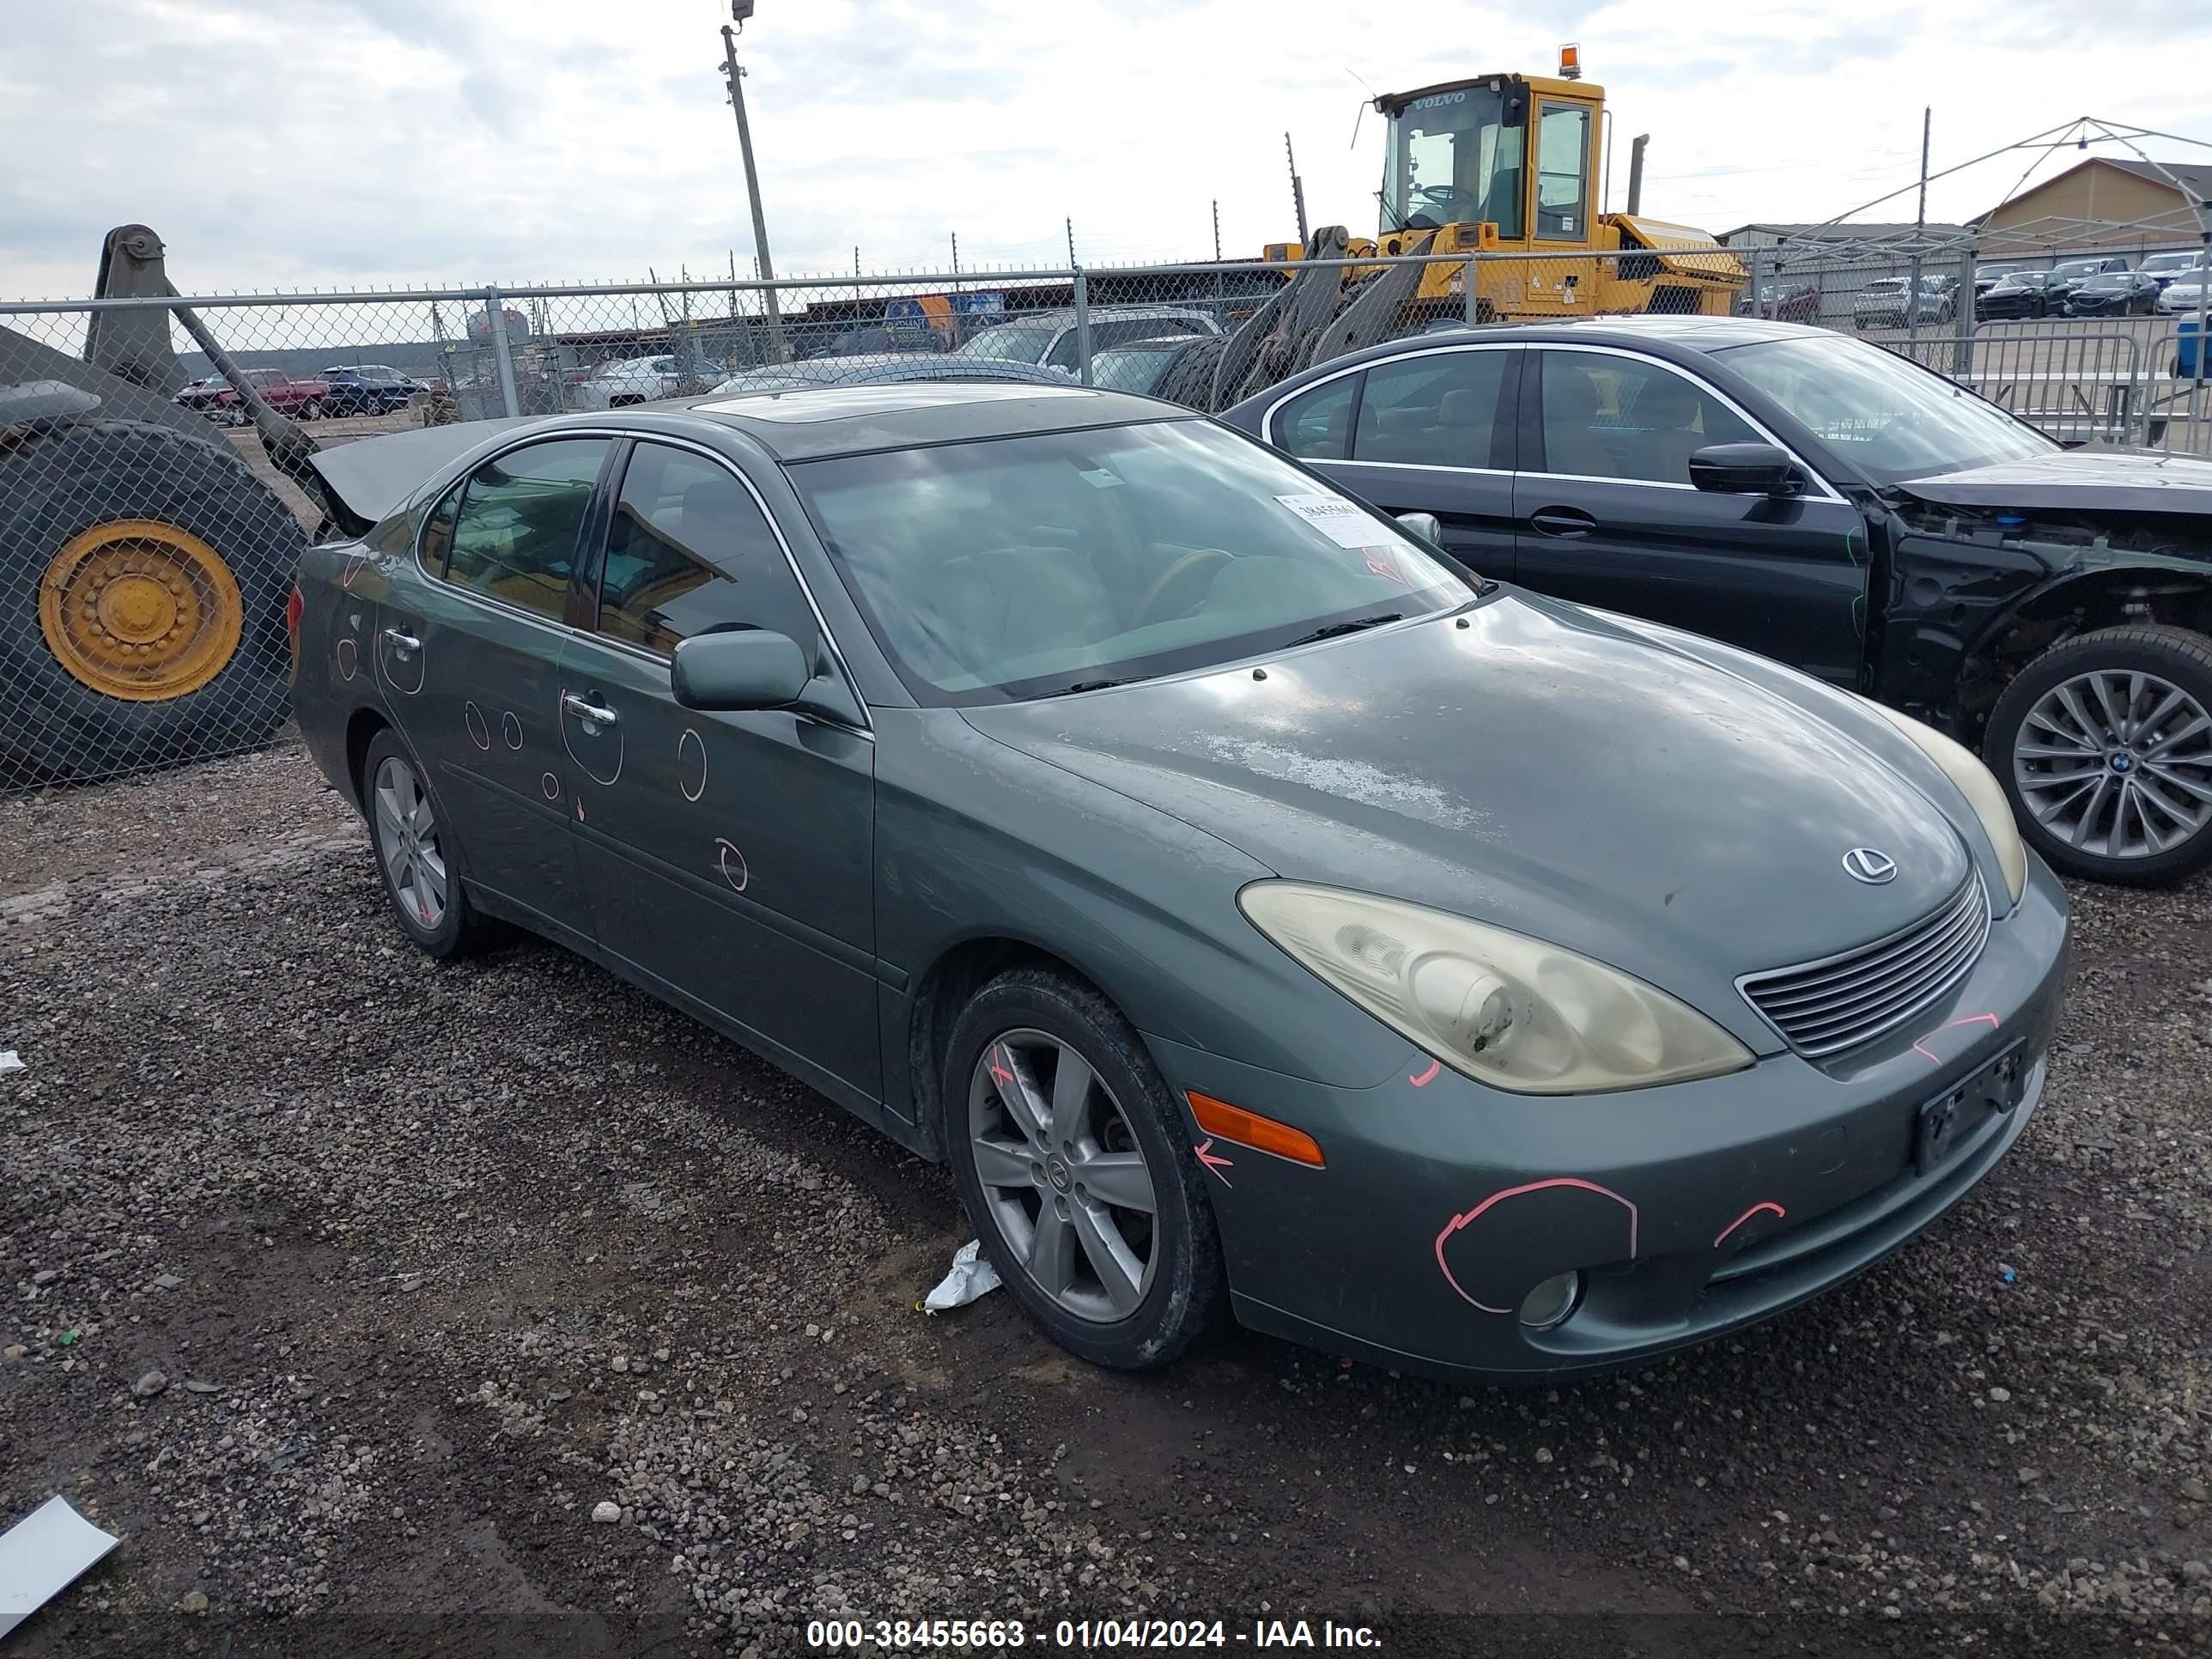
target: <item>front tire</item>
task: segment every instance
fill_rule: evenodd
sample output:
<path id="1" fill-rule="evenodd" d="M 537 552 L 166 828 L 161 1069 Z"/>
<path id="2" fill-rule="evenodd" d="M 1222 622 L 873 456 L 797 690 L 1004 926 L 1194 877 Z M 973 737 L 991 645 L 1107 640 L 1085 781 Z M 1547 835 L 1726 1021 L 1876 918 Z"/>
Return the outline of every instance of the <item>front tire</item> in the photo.
<path id="1" fill-rule="evenodd" d="M 986 985 L 961 1015 L 948 1048 L 943 1079 L 944 1143 L 971 1222 L 1003 1281 L 1026 1313 L 1061 1346 L 1093 1364 L 1120 1370 L 1148 1370 L 1170 1364 L 1216 1318 L 1222 1297 L 1223 1275 L 1217 1231 L 1182 1112 L 1130 1024 L 1097 990 L 1047 969 L 1015 969 Z"/>
<path id="2" fill-rule="evenodd" d="M 2125 885 L 2155 886 L 2177 883 L 2212 864 L 2212 638 L 2170 625 L 2132 625 L 2099 630 L 2065 642 L 2035 659 L 2008 686 L 1992 710 L 1984 754 L 2012 803 L 2024 836 L 2057 871 L 2081 878 Z"/>
<path id="3" fill-rule="evenodd" d="M 434 958 L 444 960 L 472 954 L 494 940 L 496 929 L 473 905 L 465 890 L 460 850 L 420 763 L 398 733 L 387 726 L 372 738 L 362 761 L 360 793 L 380 877 L 394 915 L 411 942 Z"/>

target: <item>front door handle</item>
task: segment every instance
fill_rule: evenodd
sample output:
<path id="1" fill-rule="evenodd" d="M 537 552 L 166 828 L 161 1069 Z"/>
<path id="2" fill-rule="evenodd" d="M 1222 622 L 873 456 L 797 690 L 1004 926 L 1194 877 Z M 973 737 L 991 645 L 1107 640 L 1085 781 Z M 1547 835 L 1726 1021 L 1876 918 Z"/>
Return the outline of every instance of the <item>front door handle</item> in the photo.
<path id="1" fill-rule="evenodd" d="M 1597 522 L 1592 515 L 1581 510 L 1565 507 L 1548 507 L 1532 513 L 1529 521 L 1533 528 L 1541 534 L 1557 538 L 1577 538 L 1589 535 L 1597 528 Z"/>
<path id="2" fill-rule="evenodd" d="M 387 627 L 382 630 L 383 638 L 401 652 L 410 653 L 421 650 L 420 639 L 406 633 L 396 627 Z"/>
<path id="3" fill-rule="evenodd" d="M 586 696 L 563 692 L 561 702 L 564 710 L 589 723 L 603 726 L 616 724 L 617 717 L 615 709 L 595 703 Z"/>

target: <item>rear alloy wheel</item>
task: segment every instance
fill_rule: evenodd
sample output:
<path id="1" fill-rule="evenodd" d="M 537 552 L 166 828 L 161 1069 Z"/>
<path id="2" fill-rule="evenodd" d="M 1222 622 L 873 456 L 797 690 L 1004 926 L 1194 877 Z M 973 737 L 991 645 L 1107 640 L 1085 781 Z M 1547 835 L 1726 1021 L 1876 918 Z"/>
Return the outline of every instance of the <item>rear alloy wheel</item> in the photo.
<path id="1" fill-rule="evenodd" d="M 1048 971 L 1019 969 L 987 985 L 960 1018 L 945 1069 L 945 1146 L 971 1218 L 994 1264 L 1022 1307 L 1060 1344 L 1091 1362 L 1121 1369 L 1148 1369 L 1170 1362 L 1212 1320 L 1219 1300 L 1221 1267 L 1213 1222 L 1181 1113 L 1133 1030 L 1096 990 Z"/>
<path id="2" fill-rule="evenodd" d="M 363 761 L 363 805 L 380 873 L 392 908 L 412 941 L 431 956 L 443 959 L 468 954 L 489 940 L 489 921 L 476 911 L 463 888 L 457 847 L 415 757 L 388 727 L 373 738 Z"/>
<path id="3" fill-rule="evenodd" d="M 2154 885 L 2176 882 L 2212 862 L 2212 639 L 2175 626 L 2130 626 L 2102 630 L 2068 641 L 2031 664 L 2003 694 L 1992 714 L 1986 751 L 2016 810 L 2025 836 L 2055 867 L 2071 875 L 2127 884 Z"/>

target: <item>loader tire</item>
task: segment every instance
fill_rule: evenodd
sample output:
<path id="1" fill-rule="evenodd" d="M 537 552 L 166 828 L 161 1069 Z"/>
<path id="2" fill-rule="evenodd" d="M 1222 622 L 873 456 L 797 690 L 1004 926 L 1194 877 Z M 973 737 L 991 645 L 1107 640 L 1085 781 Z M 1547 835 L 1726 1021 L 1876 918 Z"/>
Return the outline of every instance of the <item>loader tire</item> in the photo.
<path id="1" fill-rule="evenodd" d="M 269 738 L 289 715 L 286 596 L 307 538 L 292 512 L 222 439 L 200 439 L 160 423 L 105 419 L 34 432 L 0 451 L 0 786 L 87 781 L 250 747 Z"/>
<path id="2" fill-rule="evenodd" d="M 1158 381 L 1152 395 L 1203 412 L 1214 412 L 1211 405 L 1212 383 L 1216 370 L 1228 343 L 1229 334 L 1200 336 L 1176 355 Z"/>

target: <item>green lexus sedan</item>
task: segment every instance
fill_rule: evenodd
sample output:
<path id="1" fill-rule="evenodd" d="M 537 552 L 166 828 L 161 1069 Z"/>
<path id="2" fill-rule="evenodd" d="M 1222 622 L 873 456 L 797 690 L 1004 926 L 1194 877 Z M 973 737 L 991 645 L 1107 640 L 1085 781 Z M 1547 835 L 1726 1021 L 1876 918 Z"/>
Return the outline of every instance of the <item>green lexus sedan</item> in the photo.
<path id="1" fill-rule="evenodd" d="M 450 957 L 516 927 L 560 942 L 758 1052 L 956 1176 L 971 1222 L 1014 1297 L 1052 1338 L 1103 1365 L 1163 1365 L 1219 1316 L 1344 1354 L 1429 1372 L 1528 1379 L 1632 1362 L 1765 1318 L 1860 1271 L 1934 1222 L 1998 1163 L 2039 1104 L 2066 952 L 2066 902 L 1979 761 L 1927 727 L 1739 649 L 1487 581 L 1292 461 L 1186 410 L 1095 388 L 929 383 L 714 398 L 373 440 L 325 452 L 319 465 L 359 536 L 310 550 L 292 603 L 297 718 L 319 767 L 363 811 L 398 925 L 421 950 Z"/>

